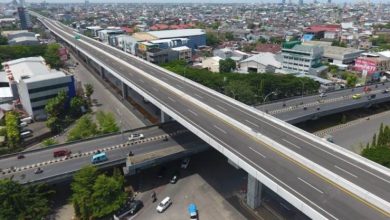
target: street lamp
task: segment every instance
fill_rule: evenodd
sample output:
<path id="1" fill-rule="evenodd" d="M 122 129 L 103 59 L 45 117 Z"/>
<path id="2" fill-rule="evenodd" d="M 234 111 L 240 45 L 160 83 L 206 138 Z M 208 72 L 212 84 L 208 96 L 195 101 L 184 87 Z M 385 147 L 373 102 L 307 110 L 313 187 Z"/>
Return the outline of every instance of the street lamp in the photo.
<path id="1" fill-rule="evenodd" d="M 266 99 L 271 95 L 276 95 L 278 94 L 274 91 L 273 91 L 269 93 L 265 96 L 264 96 L 262 104 L 262 106 L 265 106 Z M 263 108 L 263 112 L 266 112 L 264 110 Z"/>

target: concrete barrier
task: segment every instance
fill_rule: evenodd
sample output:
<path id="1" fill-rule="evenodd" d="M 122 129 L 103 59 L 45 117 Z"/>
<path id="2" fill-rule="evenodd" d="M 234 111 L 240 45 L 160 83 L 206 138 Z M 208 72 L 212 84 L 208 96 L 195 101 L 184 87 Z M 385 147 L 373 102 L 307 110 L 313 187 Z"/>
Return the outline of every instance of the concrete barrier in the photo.
<path id="1" fill-rule="evenodd" d="M 205 133 L 198 131 L 200 130 L 187 123 L 188 119 L 183 119 L 186 117 L 182 116 L 178 116 L 181 114 L 178 114 L 169 109 L 161 104 L 162 102 L 156 99 L 146 92 L 131 84 L 132 86 L 130 87 L 134 87 L 141 91 L 142 96 L 142 92 L 146 98 L 150 101 L 157 104 L 156 105 L 161 109 L 168 114 L 173 117 L 178 121 L 181 121 L 181 123 L 191 130 L 192 127 L 192 131 L 203 139 L 210 144 L 215 147 L 221 152 L 223 152 L 226 156 L 227 152 L 224 151 L 228 150 L 222 146 L 212 139 L 208 137 Z M 313 166 L 313 169 L 317 169 L 317 171 L 324 172 L 320 174 L 324 174 L 332 179 L 333 181 L 338 182 L 343 182 L 344 179 L 340 178 L 340 179 L 336 178 L 330 174 L 329 175 L 329 171 L 325 169 L 320 167 L 316 167 L 316 166 L 317 165 L 312 162 L 314 164 L 310 164 L 310 166 Z M 198 104 L 203 105 L 203 109 L 205 104 L 202 103 L 191 97 L 176 89 L 171 86 L 166 84 L 165 87 L 169 88 L 179 95 L 180 95 L 190 99 Z M 236 121 L 219 112 L 214 109 L 208 107 L 207 110 L 212 111 L 217 115 L 225 120 L 229 121 L 231 123 L 236 123 Z M 253 131 L 248 127 L 241 123 L 237 125 L 242 129 L 252 133 L 253 135 Z M 359 191 L 361 198 L 365 198 L 362 193 L 362 189 L 359 188 L 361 187 L 356 187 L 357 191 Z M 302 204 L 302 200 L 299 206 L 296 202 L 293 201 L 292 203 L 293 205 L 297 205 L 297 207 L 302 207 L 306 205 L 307 204 Z M 146 77 L 151 78 L 155 81 L 157 80 L 157 83 L 163 84 L 164 83 L 159 80 L 155 79 L 153 79 L 148 73 Z M 318 214 L 320 215 L 315 217 L 322 217 L 324 216 L 318 213 L 318 212 L 314 210 L 315 211 L 310 214 L 313 215 Z M 371 194 L 367 194 L 368 198 L 366 199 L 370 199 L 373 200 Z M 309 212 L 313 211 L 312 207 L 308 207 L 307 212 Z M 287 198 L 290 200 L 294 200 L 293 198 L 296 198 L 296 196 L 294 196 Z M 121 74 L 115 74 L 121 77 L 122 82 L 124 78 L 119 75 Z M 258 172 L 257 174 L 253 175 L 254 177 L 259 176 Z M 101 66 L 107 67 L 99 62 Z M 273 142 L 272 144 L 277 145 L 279 144 Z M 278 149 L 280 150 L 284 150 L 286 149 L 280 148 Z M 351 187 L 346 186 L 346 188 L 352 189 L 351 188 Z M 142 72 L 144 71 L 138 70 L 138 72 Z M 283 190 L 281 191 L 279 189 L 279 192 L 284 192 Z M 300 158 L 301 162 L 302 164 L 302 158 Z M 94 48 L 98 50 L 100 49 L 98 48 Z M 136 69 L 133 67 L 129 67 L 134 69 Z M 111 70 L 111 71 L 115 73 L 116 72 Z M 239 165 L 240 163 L 235 162 Z M 375 201 L 370 201 L 374 202 L 375 205 Z M 103 53 L 107 53 L 103 51 Z M 384 208 L 388 208 L 387 206 Z M 110 56 L 109 53 L 108 56 Z M 180 120 L 177 119 L 182 119 Z"/>

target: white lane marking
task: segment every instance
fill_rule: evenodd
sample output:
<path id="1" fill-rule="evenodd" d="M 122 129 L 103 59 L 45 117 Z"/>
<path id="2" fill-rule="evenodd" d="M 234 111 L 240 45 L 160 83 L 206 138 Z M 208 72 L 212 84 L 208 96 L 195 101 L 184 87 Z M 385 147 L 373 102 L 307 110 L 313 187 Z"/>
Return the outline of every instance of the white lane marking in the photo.
<path id="1" fill-rule="evenodd" d="M 390 183 L 390 181 L 383 178 L 365 169 L 360 167 L 357 165 L 345 160 L 342 158 L 327 151 L 313 144 L 302 139 L 291 134 L 290 135 L 312 146 L 328 154 L 333 156 L 338 159 L 347 163 L 361 170 L 378 178 L 388 183 Z"/>
<path id="2" fill-rule="evenodd" d="M 175 102 L 177 101 L 170 97 L 167 98 L 173 102 Z"/>
<path id="3" fill-rule="evenodd" d="M 227 109 L 219 105 L 216 105 L 217 107 L 225 111 L 227 111 Z"/>
<path id="4" fill-rule="evenodd" d="M 202 99 L 204 98 L 200 95 L 195 93 L 194 95 Z"/>
<path id="5" fill-rule="evenodd" d="M 266 158 L 266 156 L 256 150 L 251 147 L 248 148 L 253 151 L 264 158 Z"/>
<path id="6" fill-rule="evenodd" d="M 227 134 L 227 132 L 221 128 L 216 125 L 214 125 L 214 127 L 225 134 Z"/>
<path id="7" fill-rule="evenodd" d="M 295 147 L 299 149 L 301 149 L 301 147 L 285 139 L 282 139 L 282 140 Z"/>
<path id="8" fill-rule="evenodd" d="M 145 83 L 145 81 L 141 79 L 139 79 L 140 82 Z"/>
<path id="9" fill-rule="evenodd" d="M 159 91 L 157 88 L 153 87 L 152 89 L 157 92 Z"/>
<path id="10" fill-rule="evenodd" d="M 259 125 L 256 124 L 248 120 L 244 120 L 248 123 L 249 123 L 254 126 L 259 128 Z"/>
<path id="11" fill-rule="evenodd" d="M 258 165 L 253 162 L 233 148 L 210 133 L 204 129 L 198 126 L 199 131 L 200 130 L 203 130 L 204 134 L 207 134 L 211 136 L 221 143 L 229 148 L 237 154 L 244 158 L 245 158 L 251 163 L 259 169 L 266 173 L 273 178 L 292 191 L 306 200 L 317 208 L 333 218 L 334 219 L 338 219 L 315 203 L 304 196 L 300 193 L 295 190 L 285 183 L 277 178 L 273 175 Z M 188 122 L 190 122 L 195 125 L 198 125 L 186 117 L 175 110 L 173 109 L 174 113 L 175 112 L 179 115 L 184 119 L 188 120 Z M 72 35 L 68 34 L 63 31 L 59 29 L 59 31 L 60 31 L 66 34 L 71 37 L 72 37 Z M 85 44 L 89 44 L 91 43 L 83 42 Z M 160 101 L 161 103 L 161 100 L 157 100 Z"/>
<path id="12" fill-rule="evenodd" d="M 176 84 L 176 86 L 182 89 L 183 89 L 183 86 L 182 86 L 178 84 Z"/>
<path id="13" fill-rule="evenodd" d="M 356 178 L 357 178 L 357 176 L 348 171 L 346 171 L 346 170 L 341 168 L 336 165 L 334 165 L 334 167 L 352 176 Z"/>
<path id="14" fill-rule="evenodd" d="M 190 109 L 188 109 L 189 112 L 196 116 L 198 116 L 198 114 Z"/>
<path id="15" fill-rule="evenodd" d="M 320 190 L 312 185 L 306 181 L 299 177 L 298 178 L 299 180 L 306 184 L 320 193 L 323 194 L 323 191 Z"/>

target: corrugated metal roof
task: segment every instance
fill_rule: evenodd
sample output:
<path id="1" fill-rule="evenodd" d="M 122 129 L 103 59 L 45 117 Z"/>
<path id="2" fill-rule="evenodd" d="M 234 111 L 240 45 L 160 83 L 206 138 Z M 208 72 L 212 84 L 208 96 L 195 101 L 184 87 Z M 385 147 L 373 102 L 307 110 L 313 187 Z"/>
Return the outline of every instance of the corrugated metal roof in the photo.
<path id="1" fill-rule="evenodd" d="M 155 36 L 155 37 L 160 39 L 167 38 L 177 38 L 189 36 L 193 36 L 204 35 L 205 33 L 203 29 L 178 29 L 176 30 L 170 30 L 154 31 L 146 32 L 149 34 Z"/>

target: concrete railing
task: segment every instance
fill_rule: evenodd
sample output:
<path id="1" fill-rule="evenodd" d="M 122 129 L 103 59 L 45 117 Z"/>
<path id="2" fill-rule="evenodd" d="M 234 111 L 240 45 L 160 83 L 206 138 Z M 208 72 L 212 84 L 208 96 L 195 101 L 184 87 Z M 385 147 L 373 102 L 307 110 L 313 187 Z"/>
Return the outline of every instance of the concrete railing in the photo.
<path id="1" fill-rule="evenodd" d="M 75 144 L 89 141 L 111 136 L 119 135 L 123 132 L 113 132 L 115 133 L 110 133 L 92 137 L 87 138 L 79 140 L 72 141 L 65 143 L 57 144 L 46 147 L 20 152 L 3 155 L 0 156 L 0 160 L 3 159 L 11 157 L 14 157 L 20 154 L 27 154 L 37 152 L 44 151 L 61 147 L 69 146 Z M 147 126 L 139 128 L 134 129 L 124 130 L 123 133 L 126 134 L 124 133 L 134 132 L 160 126 L 161 125 L 149 125 L 151 126 Z"/>
<path id="2" fill-rule="evenodd" d="M 319 174 L 324 176 L 352 192 L 356 193 L 360 197 L 389 212 L 389 207 L 386 201 L 384 201 L 372 194 L 338 176 L 326 169 L 305 158 L 269 139 L 260 134 L 256 133 L 250 128 L 243 124 L 227 116 L 197 100 L 164 82 L 159 80 L 137 68 L 130 65 L 123 61 L 121 62 L 126 65 L 154 81 L 164 86 L 179 95 L 192 100 L 195 103 L 218 116 L 234 125 L 240 129 L 244 130 L 257 137 L 266 139 L 272 147 L 276 148 L 283 153 L 287 155 L 292 152 L 298 158 L 300 163 L 303 164 L 309 163 L 308 168 L 315 170 Z M 164 106 L 161 101 L 129 82 L 127 83 L 138 92 L 158 107 L 184 125 L 196 134 L 210 144 L 218 149 L 222 153 L 227 149 L 218 143 L 214 139 L 210 139 L 210 134 L 207 135 L 199 130 L 194 128 L 188 121 L 190 121 L 189 119 L 179 113 Z M 120 75 L 105 65 L 97 61 L 98 64 L 103 66 L 123 81 L 124 78 Z M 115 59 L 112 55 L 90 44 L 89 46 Z M 295 207 L 300 207 L 303 205 L 301 204 Z M 89 55 L 90 59 L 94 56 Z M 253 111 L 257 114 L 260 112 Z M 232 101 L 236 104 L 236 100 Z M 292 203 L 293 205 L 297 205 L 296 203 Z M 266 116 L 263 113 L 262 117 Z M 240 103 L 238 104 L 242 105 L 244 104 Z"/>

